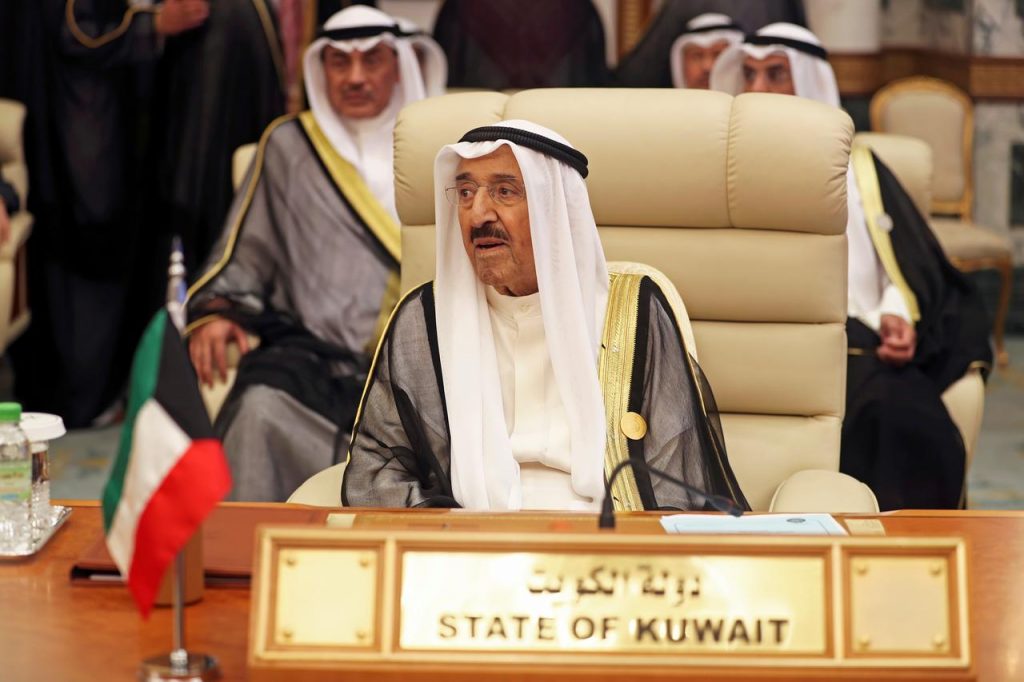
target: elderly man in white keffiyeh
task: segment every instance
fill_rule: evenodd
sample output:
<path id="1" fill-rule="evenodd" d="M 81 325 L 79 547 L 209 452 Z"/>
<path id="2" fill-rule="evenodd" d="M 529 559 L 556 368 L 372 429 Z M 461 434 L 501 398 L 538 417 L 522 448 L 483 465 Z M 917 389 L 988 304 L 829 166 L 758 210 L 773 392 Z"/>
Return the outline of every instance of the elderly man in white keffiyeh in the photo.
<path id="1" fill-rule="evenodd" d="M 586 157 L 555 132 L 525 121 L 507 121 L 469 131 L 459 143 L 442 148 L 435 161 L 437 280 L 412 291 L 398 307 L 378 351 L 355 426 L 341 493 L 346 505 L 394 507 L 442 506 L 484 510 L 554 509 L 595 511 L 603 500 L 607 473 L 624 460 L 639 461 L 703 490 L 747 506 L 727 461 L 713 399 L 701 372 L 685 348 L 670 300 L 649 276 L 608 273 L 584 179 L 588 171 Z M 624 471 L 611 490 L 617 509 L 704 509 L 705 498 L 640 467 Z"/>
<path id="2" fill-rule="evenodd" d="M 434 42 L 415 33 L 410 25 L 369 7 L 353 6 L 332 16 L 303 59 L 310 111 L 274 122 L 264 134 L 244 185 L 237 194 L 224 231 L 207 268 L 189 292 L 190 353 L 200 379 L 209 384 L 225 373 L 226 344 L 234 342 L 243 354 L 235 383 L 214 426 L 224 442 L 234 479 L 233 500 L 283 500 L 310 475 L 334 463 L 351 427 L 374 347 L 397 297 L 400 248 L 394 193 L 392 141 L 396 117 L 403 105 L 443 92 L 446 70 L 444 56 Z M 260 337 L 259 348 L 249 348 L 248 333 Z"/>

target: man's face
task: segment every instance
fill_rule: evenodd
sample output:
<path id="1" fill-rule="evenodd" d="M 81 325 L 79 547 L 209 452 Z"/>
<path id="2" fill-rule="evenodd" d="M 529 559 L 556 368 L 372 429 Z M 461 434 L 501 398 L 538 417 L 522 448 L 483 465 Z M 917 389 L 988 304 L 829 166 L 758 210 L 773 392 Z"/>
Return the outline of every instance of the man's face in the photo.
<path id="1" fill-rule="evenodd" d="M 687 88 L 708 89 L 710 73 L 718 56 L 729 46 L 729 41 L 722 39 L 706 47 L 696 44 L 687 44 L 683 49 L 683 71 Z"/>
<path id="2" fill-rule="evenodd" d="M 744 87 L 744 92 L 761 92 L 792 95 L 796 95 L 789 59 L 785 54 L 772 54 L 763 59 L 757 59 L 747 54 L 743 63 Z"/>
<path id="3" fill-rule="evenodd" d="M 370 50 L 363 52 L 356 50 L 346 52 L 327 45 L 322 54 L 328 98 L 334 112 L 340 116 L 357 119 L 377 117 L 389 104 L 394 89 L 399 80 L 398 57 L 392 47 L 379 43 Z"/>
<path id="4" fill-rule="evenodd" d="M 479 280 L 493 287 L 501 294 L 519 296 L 536 293 L 538 288 L 525 186 L 519 166 L 510 147 L 503 145 L 496 151 L 486 156 L 473 159 L 461 159 L 456 171 L 455 191 L 460 227 L 465 249 Z"/>

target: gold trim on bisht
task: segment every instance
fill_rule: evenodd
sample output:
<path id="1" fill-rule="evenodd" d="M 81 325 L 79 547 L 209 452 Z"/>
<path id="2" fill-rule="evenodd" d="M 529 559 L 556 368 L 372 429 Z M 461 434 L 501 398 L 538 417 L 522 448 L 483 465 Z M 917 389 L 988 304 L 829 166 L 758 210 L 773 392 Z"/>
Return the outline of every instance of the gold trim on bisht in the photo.
<path id="1" fill-rule="evenodd" d="M 365 348 L 367 353 L 373 353 L 378 346 L 380 340 L 383 336 L 391 316 L 392 312 L 401 298 L 400 276 L 397 270 L 392 270 L 388 276 L 377 319 L 375 324 L 373 333 Z"/>
<path id="2" fill-rule="evenodd" d="M 279 86 L 283 95 L 287 98 L 287 85 L 286 68 L 280 39 L 277 33 L 276 25 L 264 0 L 252 0 L 253 7 L 256 11 L 264 32 L 271 55 L 278 76 Z"/>
<path id="3" fill-rule="evenodd" d="M 230 228 L 230 232 L 224 252 L 214 265 L 188 289 L 186 303 L 227 265 L 233 253 L 241 227 L 250 207 L 261 175 L 265 153 L 265 149 L 270 136 L 275 129 L 282 124 L 295 117 L 286 115 L 274 120 L 265 130 L 258 144 L 248 183 L 246 187 L 242 202 Z M 187 334 L 193 325 L 186 329 Z"/>
<path id="4" fill-rule="evenodd" d="M 395 306 L 387 313 L 386 322 L 380 335 L 373 355 L 366 381 L 364 385 L 350 435 L 349 446 L 346 453 L 346 465 L 351 459 L 351 451 L 355 436 L 358 432 L 366 398 L 374 382 L 378 359 L 384 342 L 398 312 L 406 300 L 415 294 L 419 293 L 424 286 L 433 286 L 433 282 L 412 289 L 401 296 Z"/>
<path id="5" fill-rule="evenodd" d="M 851 152 L 851 160 L 861 199 L 869 233 L 880 261 L 891 282 L 898 288 L 906 303 L 912 319 L 915 323 L 920 320 L 920 310 L 917 298 L 903 275 L 896 258 L 889 232 L 892 228 L 891 219 L 885 212 L 881 196 L 874 158 L 869 148 L 863 145 L 855 145 Z M 891 223 L 886 229 L 881 226 L 880 221 Z"/>
<path id="6" fill-rule="evenodd" d="M 605 475 L 609 476 L 616 466 L 629 458 L 627 438 L 638 434 L 630 427 L 639 425 L 630 417 L 629 402 L 635 353 L 640 287 L 643 275 L 611 273 L 608 302 L 599 361 L 599 381 L 602 388 L 606 413 L 606 432 Z M 634 472 L 628 467 L 621 471 L 610 488 L 615 510 L 642 511 L 643 506 Z M 632 433 L 624 433 L 628 428 Z"/>
<path id="7" fill-rule="evenodd" d="M 355 167 L 341 156 L 335 149 L 317 123 L 311 111 L 301 112 L 298 117 L 310 140 L 335 183 L 353 209 L 364 222 L 372 233 L 397 263 L 401 263 L 401 236 L 400 227 L 371 192 Z"/>
<path id="8" fill-rule="evenodd" d="M 683 330 L 689 326 L 689 318 L 685 311 L 675 304 L 673 300 L 678 300 L 678 295 L 672 282 L 664 273 L 646 264 L 623 262 L 609 263 L 611 277 L 620 276 L 628 273 L 641 278 L 646 277 L 662 292 L 679 329 L 681 346 L 683 350 L 690 378 L 693 383 L 704 419 L 704 424 L 707 436 L 715 455 L 717 464 L 731 496 L 734 501 L 738 499 L 737 492 L 733 486 L 725 464 L 725 457 L 721 449 L 717 433 L 712 426 L 697 364 L 693 356 L 689 351 Z"/>
<path id="9" fill-rule="evenodd" d="M 87 34 L 78 26 L 74 11 L 75 0 L 67 0 L 65 8 L 65 20 L 71 35 L 86 48 L 97 49 L 119 38 L 127 32 L 135 15 L 139 13 L 157 13 L 157 8 L 151 7 L 132 6 L 127 9 L 120 24 L 112 30 L 105 34 L 93 38 Z"/>
<path id="10" fill-rule="evenodd" d="M 199 328 L 209 323 L 219 319 L 223 319 L 222 316 L 215 314 L 207 314 L 186 325 L 182 333 L 182 337 L 188 337 Z"/>

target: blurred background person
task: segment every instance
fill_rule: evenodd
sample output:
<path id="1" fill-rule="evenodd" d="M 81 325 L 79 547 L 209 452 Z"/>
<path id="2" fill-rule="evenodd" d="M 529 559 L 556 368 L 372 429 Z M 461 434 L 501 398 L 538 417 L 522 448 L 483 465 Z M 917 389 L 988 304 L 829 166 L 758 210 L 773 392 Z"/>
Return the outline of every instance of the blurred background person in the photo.
<path id="1" fill-rule="evenodd" d="M 592 1 L 586 0 L 445 0 L 434 25 L 434 37 L 446 54 L 449 66 L 448 85 L 455 88 L 518 89 L 549 87 L 603 86 L 609 84 L 609 71 L 606 63 L 604 27 Z"/>
<path id="2" fill-rule="evenodd" d="M 742 27 L 725 14 L 709 13 L 698 16 L 686 23 L 686 31 L 679 36 L 673 44 L 670 51 L 670 58 L 673 86 L 677 88 L 689 88 L 708 89 L 710 73 L 718 56 L 727 48 L 743 40 L 744 34 Z"/>
<path id="3" fill-rule="evenodd" d="M 237 147 L 257 141 L 267 125 L 290 109 L 293 114 L 303 107 L 300 55 L 315 36 L 315 31 L 329 15 L 353 3 L 348 0 L 216 0 L 202 29 L 168 39 L 159 74 L 155 109 L 159 140 L 153 165 L 156 176 L 153 218 L 161 225 L 162 242 L 154 251 L 165 259 L 171 235 L 182 237 L 185 261 L 193 281 L 219 235 L 233 196 L 232 157 Z"/>
<path id="4" fill-rule="evenodd" d="M 728 16 L 748 31 L 754 31 L 769 23 L 781 21 L 805 25 L 806 17 L 802 0 L 666 0 L 635 48 L 621 59 L 616 70 L 616 78 L 619 85 L 630 87 L 672 87 L 672 81 L 669 56 L 672 44 L 687 28 L 687 22 L 700 15 L 708 13 L 719 13 Z"/>
<path id="5" fill-rule="evenodd" d="M 29 329 L 11 348 L 17 398 L 29 409 L 60 413 L 69 427 L 87 426 L 107 411 L 100 422 L 116 416 L 116 402 L 124 384 L 136 336 L 126 310 L 132 265 L 139 255 L 139 209 L 147 175 L 143 163 L 147 142 L 147 106 L 155 66 L 166 38 L 199 28 L 210 14 L 207 0 L 169 0 L 157 5 L 111 0 L 40 0 L 20 6 L 16 95 L 27 107 L 25 143 L 30 179 L 28 208 L 35 216 L 34 232 L 28 243 L 30 305 L 34 316 Z"/>

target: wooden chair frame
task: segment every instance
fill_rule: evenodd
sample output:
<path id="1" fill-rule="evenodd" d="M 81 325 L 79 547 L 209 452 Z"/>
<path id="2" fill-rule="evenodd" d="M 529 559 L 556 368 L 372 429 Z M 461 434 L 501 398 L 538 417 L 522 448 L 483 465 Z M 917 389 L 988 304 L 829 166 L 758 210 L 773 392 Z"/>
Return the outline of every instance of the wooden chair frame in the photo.
<path id="1" fill-rule="evenodd" d="M 886 130 L 883 121 L 884 114 L 894 98 L 910 92 L 930 92 L 943 94 L 956 101 L 964 111 L 964 124 L 962 134 L 962 150 L 964 185 L 964 190 L 959 200 L 937 200 L 933 196 L 931 210 L 932 214 L 955 215 L 968 220 L 972 220 L 973 192 L 973 141 L 974 121 L 973 102 L 966 93 L 951 83 L 935 78 L 926 76 L 915 76 L 897 80 L 881 88 L 872 98 L 870 104 L 870 120 L 872 130 L 880 132 L 899 132 Z"/>
<path id="2" fill-rule="evenodd" d="M 875 94 L 870 103 L 870 118 L 872 131 L 887 132 L 883 123 L 884 115 L 894 98 L 909 92 L 925 92 L 940 93 L 958 102 L 965 113 L 962 134 L 962 149 L 964 188 L 959 200 L 938 200 L 932 197 L 931 210 L 932 214 L 953 215 L 968 223 L 973 220 L 973 141 L 974 121 L 973 102 L 967 94 L 955 85 L 936 78 L 924 76 L 914 76 L 895 81 L 882 88 Z M 996 362 L 999 367 L 1009 366 L 1009 356 L 1005 346 L 1005 326 L 1011 297 L 1013 277 L 1012 250 L 1003 255 L 974 258 L 963 258 L 950 255 L 950 261 L 964 273 L 993 269 L 1000 274 L 1000 293 L 993 325 L 993 334 L 996 350 Z"/>

